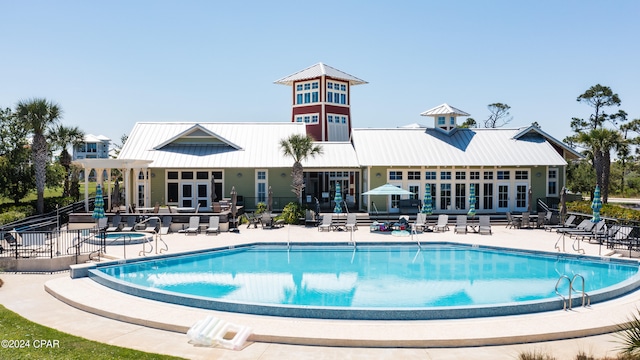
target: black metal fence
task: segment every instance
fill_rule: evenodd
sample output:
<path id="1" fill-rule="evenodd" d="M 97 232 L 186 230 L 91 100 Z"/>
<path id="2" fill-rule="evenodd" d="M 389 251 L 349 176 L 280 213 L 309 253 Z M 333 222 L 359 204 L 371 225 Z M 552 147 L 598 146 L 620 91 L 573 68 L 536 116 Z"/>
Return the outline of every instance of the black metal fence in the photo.
<path id="1" fill-rule="evenodd" d="M 100 250 L 103 238 L 93 229 L 83 229 L 79 230 L 68 230 L 14 231 L 0 231 L 0 257 L 6 258 L 7 257 L 19 259 L 24 258 L 53 258 L 63 256 L 76 256 L 96 253 Z"/>

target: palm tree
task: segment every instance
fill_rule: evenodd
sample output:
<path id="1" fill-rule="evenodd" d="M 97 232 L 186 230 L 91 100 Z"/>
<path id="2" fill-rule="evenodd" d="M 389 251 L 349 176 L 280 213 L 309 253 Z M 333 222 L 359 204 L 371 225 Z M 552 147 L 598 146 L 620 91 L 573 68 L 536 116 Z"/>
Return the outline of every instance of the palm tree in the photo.
<path id="1" fill-rule="evenodd" d="M 32 154 L 35 171 L 37 198 L 36 209 L 39 214 L 44 213 L 44 192 L 46 180 L 46 170 L 49 153 L 49 146 L 46 139 L 46 133 L 49 127 L 54 126 L 58 122 L 61 117 L 62 113 L 60 106 L 43 98 L 35 98 L 33 99 L 19 101 L 16 106 L 16 115 L 20 119 L 33 135 L 32 146 Z"/>
<path id="2" fill-rule="evenodd" d="M 317 154 L 322 154 L 323 150 L 321 146 L 317 144 L 314 144 L 314 139 L 307 135 L 293 134 L 289 138 L 280 140 L 280 146 L 285 156 L 290 156 L 295 160 L 292 169 L 292 189 L 301 204 L 302 194 L 304 186 L 304 176 L 302 162 L 309 157 L 313 157 Z"/>
<path id="3" fill-rule="evenodd" d="M 66 174 L 64 184 L 63 196 L 69 196 L 70 182 L 69 182 L 72 157 L 67 148 L 71 145 L 71 146 L 75 147 L 83 143 L 85 134 L 79 127 L 68 127 L 61 125 L 59 125 L 52 129 L 50 134 L 51 138 L 51 143 L 57 148 L 61 150 L 59 161 L 61 165 L 65 168 Z"/>
<path id="4" fill-rule="evenodd" d="M 611 150 L 620 148 L 624 141 L 621 135 L 618 131 L 605 128 L 597 128 L 585 133 L 580 133 L 577 138 L 578 142 L 584 144 L 591 152 L 593 159 L 593 163 L 596 173 L 596 185 L 600 186 L 602 193 L 602 200 L 605 204 L 608 200 L 608 191 L 610 179 Z"/>

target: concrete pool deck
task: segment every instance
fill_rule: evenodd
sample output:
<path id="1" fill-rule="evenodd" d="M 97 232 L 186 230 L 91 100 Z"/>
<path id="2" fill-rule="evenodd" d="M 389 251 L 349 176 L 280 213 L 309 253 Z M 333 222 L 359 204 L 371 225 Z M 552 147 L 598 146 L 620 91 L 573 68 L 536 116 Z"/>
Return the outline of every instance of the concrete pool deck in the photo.
<path id="1" fill-rule="evenodd" d="M 579 351 L 596 356 L 610 355 L 619 345 L 613 335 L 586 336 L 609 332 L 635 312 L 640 292 L 587 308 L 574 307 L 573 311 L 557 311 L 525 315 L 455 320 L 399 321 L 359 321 L 282 318 L 218 312 L 162 303 L 126 295 L 101 286 L 89 279 L 70 279 L 67 273 L 50 275 L 2 274 L 5 284 L 0 290 L 2 302 L 6 307 L 36 322 L 77 335 L 116 345 L 192 358 L 218 357 L 232 359 L 317 358 L 422 358 L 429 357 L 441 359 L 469 357 L 469 350 L 477 359 L 514 359 L 520 351 L 547 351 L 560 359 L 574 357 Z M 351 234 L 344 232 L 319 232 L 314 228 L 291 226 L 273 230 L 249 229 L 242 225 L 240 233 L 222 233 L 217 236 L 173 234 L 162 236 L 169 246 L 169 253 L 256 242 L 297 241 L 315 242 L 350 241 Z M 552 252 L 559 238 L 558 234 L 537 230 L 507 229 L 499 225 L 493 225 L 494 235 L 439 233 L 423 233 L 414 238 L 424 243 L 431 241 L 448 241 L 493 246 L 521 248 Z M 193 323 L 209 314 L 236 324 L 249 326 L 255 331 L 251 342 L 241 351 L 199 347 L 189 344 L 184 333 Z M 395 237 L 388 234 L 370 233 L 367 227 L 362 227 L 352 235 L 356 241 L 407 242 L 411 237 Z M 596 245 L 582 242 L 580 246 L 589 255 L 605 254 L 607 250 Z M 115 257 L 122 256 L 122 247 L 109 247 L 108 254 Z M 56 300 L 43 288 L 73 306 L 98 315 L 79 310 Z M 573 240 L 566 238 L 565 249 L 573 254 Z M 137 254 L 142 245 L 127 250 L 127 254 Z M 150 327 L 169 329 L 177 332 L 157 330 Z M 317 346 L 290 345 L 299 343 L 312 344 Z M 574 338 L 569 340 L 550 341 L 559 338 Z"/>

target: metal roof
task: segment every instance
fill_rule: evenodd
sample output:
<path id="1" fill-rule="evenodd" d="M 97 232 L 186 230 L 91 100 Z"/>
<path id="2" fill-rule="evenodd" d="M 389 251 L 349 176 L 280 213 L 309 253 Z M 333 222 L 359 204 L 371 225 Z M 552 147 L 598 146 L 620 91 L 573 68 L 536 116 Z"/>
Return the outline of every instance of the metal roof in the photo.
<path id="1" fill-rule="evenodd" d="M 420 116 L 432 116 L 445 115 L 466 116 L 470 116 L 470 114 L 451 106 L 446 103 L 440 105 L 421 113 Z"/>
<path id="2" fill-rule="evenodd" d="M 149 160 L 153 161 L 148 167 L 155 168 L 260 168 L 291 167 L 293 163 L 291 158 L 283 156 L 279 142 L 293 134 L 306 135 L 305 124 L 297 123 L 208 123 L 186 122 L 140 122 L 135 125 L 121 151 L 118 158 Z M 321 143 L 323 154 L 310 158 L 303 162 L 305 168 L 355 168 L 359 167 L 353 146 L 349 143 Z"/>
<path id="3" fill-rule="evenodd" d="M 366 84 L 367 82 L 351 75 L 320 62 L 307 68 L 273 82 L 279 84 L 292 86 L 295 81 L 301 81 L 325 76 L 340 80 L 348 81 L 352 85 Z"/>
<path id="4" fill-rule="evenodd" d="M 566 165 L 566 161 L 542 135 L 514 138 L 522 129 L 469 129 L 457 128 L 455 132 L 447 134 L 437 129 L 390 128 L 392 129 L 353 129 L 353 142 L 361 166 L 486 166 L 555 166 Z"/>

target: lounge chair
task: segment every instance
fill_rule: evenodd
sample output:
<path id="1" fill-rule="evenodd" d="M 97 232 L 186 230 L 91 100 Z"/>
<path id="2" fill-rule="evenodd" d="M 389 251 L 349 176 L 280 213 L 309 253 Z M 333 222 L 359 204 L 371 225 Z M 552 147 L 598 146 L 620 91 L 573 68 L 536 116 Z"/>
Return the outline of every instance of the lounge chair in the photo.
<path id="1" fill-rule="evenodd" d="M 355 213 L 351 213 L 347 214 L 346 222 L 345 226 L 345 230 L 357 230 L 357 217 Z"/>
<path id="2" fill-rule="evenodd" d="M 219 216 L 210 216 L 209 221 L 209 225 L 207 229 L 205 230 L 205 234 L 209 235 L 207 234 L 213 233 L 217 235 L 220 231 L 219 226 Z"/>
<path id="3" fill-rule="evenodd" d="M 120 214 L 116 214 L 113 219 L 112 222 L 112 226 L 106 228 L 105 232 L 116 232 L 121 230 L 122 228 L 121 220 L 121 216 Z"/>
<path id="4" fill-rule="evenodd" d="M 323 216 L 322 221 L 318 226 L 318 231 L 325 231 L 323 230 L 331 231 L 333 224 L 332 214 L 328 213 Z"/>
<path id="5" fill-rule="evenodd" d="M 445 214 L 441 214 L 438 216 L 438 220 L 433 230 L 436 231 L 447 231 L 449 230 L 448 223 L 449 219 L 449 215 Z"/>
<path id="6" fill-rule="evenodd" d="M 269 229 L 273 228 L 273 220 L 270 213 L 269 213 L 266 212 L 261 215 L 261 224 L 263 229 Z"/>
<path id="7" fill-rule="evenodd" d="M 109 218 L 105 217 L 97 220 L 97 224 L 96 231 L 100 232 L 101 231 L 105 231 L 108 227 L 108 219 Z"/>
<path id="8" fill-rule="evenodd" d="M 546 231 L 550 231 L 555 230 L 559 228 L 568 228 L 575 227 L 576 225 L 572 223 L 575 221 L 576 217 L 575 215 L 570 215 L 565 221 L 563 224 L 553 225 L 545 225 L 544 228 Z"/>
<path id="9" fill-rule="evenodd" d="M 157 219 L 153 218 L 150 218 L 146 223 L 146 227 L 140 231 L 149 232 L 151 232 L 158 233 L 160 229 L 160 224 L 159 224 Z"/>
<path id="10" fill-rule="evenodd" d="M 198 203 L 195 209 L 195 213 L 197 214 L 199 212 L 200 204 L 201 203 Z"/>
<path id="11" fill-rule="evenodd" d="M 274 222 L 273 221 L 272 227 L 275 228 L 280 228 L 284 227 L 285 223 L 285 220 L 283 219 L 279 219 Z"/>
<path id="12" fill-rule="evenodd" d="M 454 233 L 461 233 L 466 234 L 467 232 L 467 215 L 457 215 L 456 220 L 455 228 L 454 229 Z"/>
<path id="13" fill-rule="evenodd" d="M 162 217 L 161 225 L 160 230 L 160 234 L 165 235 L 169 233 L 170 228 L 172 221 L 172 216 L 167 215 Z"/>
<path id="14" fill-rule="evenodd" d="M 423 230 L 427 229 L 427 218 L 426 214 L 422 213 L 418 213 L 416 217 L 416 220 L 414 225 L 416 230 L 421 231 L 425 231 Z"/>
<path id="15" fill-rule="evenodd" d="M 136 216 L 132 215 L 131 216 L 127 216 L 127 221 L 126 225 L 121 228 L 121 231 L 128 231 L 126 232 L 134 231 L 134 230 L 136 223 Z"/>
<path id="16" fill-rule="evenodd" d="M 486 215 L 481 215 L 483 216 L 479 216 L 479 226 L 478 230 L 479 234 L 492 234 L 491 227 L 490 217 Z"/>
<path id="17" fill-rule="evenodd" d="M 581 223 L 574 227 L 564 228 L 560 228 L 556 229 L 556 232 L 560 233 L 564 233 L 568 235 L 572 232 L 580 232 L 591 231 L 595 225 L 595 224 L 590 221 L 590 219 L 584 219 Z"/>
<path id="18" fill-rule="evenodd" d="M 620 226 L 615 233 L 612 232 L 611 236 L 606 238 L 607 248 L 622 248 L 631 250 L 635 244 L 636 246 L 638 242 L 632 242 L 629 238 L 634 228 L 630 226 Z"/>
<path id="19" fill-rule="evenodd" d="M 305 226 L 318 226 L 318 220 L 316 214 L 313 210 L 306 210 L 305 213 Z"/>
<path id="20" fill-rule="evenodd" d="M 183 230 L 185 234 L 196 234 L 200 232 L 200 228 L 199 225 L 200 221 L 200 217 L 198 216 L 191 216 L 189 219 L 189 224 L 187 228 Z"/>
<path id="21" fill-rule="evenodd" d="M 600 220 L 600 221 L 592 225 L 590 229 L 582 231 L 569 231 L 568 233 L 570 237 L 574 237 L 584 239 L 590 236 L 602 235 L 606 233 L 607 229 L 604 220 Z"/>

